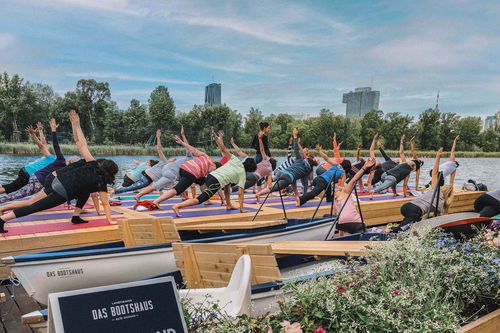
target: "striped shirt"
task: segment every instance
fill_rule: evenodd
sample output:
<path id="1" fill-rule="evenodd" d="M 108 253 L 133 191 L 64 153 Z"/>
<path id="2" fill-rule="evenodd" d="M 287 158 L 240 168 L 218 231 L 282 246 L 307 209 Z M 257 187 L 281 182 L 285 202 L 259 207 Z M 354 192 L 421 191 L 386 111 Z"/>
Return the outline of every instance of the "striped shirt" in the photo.
<path id="1" fill-rule="evenodd" d="M 196 158 L 187 161 L 182 164 L 180 168 L 190 173 L 198 179 L 207 176 L 209 172 L 209 168 L 212 166 L 215 166 L 215 164 L 211 158 L 206 155 L 203 155 Z"/>
<path id="2" fill-rule="evenodd" d="M 292 145 L 289 145 L 288 148 L 287 156 L 286 160 L 277 167 L 274 172 L 274 175 L 276 175 L 278 171 L 281 171 L 288 168 L 294 163 L 294 159 L 292 157 Z"/>

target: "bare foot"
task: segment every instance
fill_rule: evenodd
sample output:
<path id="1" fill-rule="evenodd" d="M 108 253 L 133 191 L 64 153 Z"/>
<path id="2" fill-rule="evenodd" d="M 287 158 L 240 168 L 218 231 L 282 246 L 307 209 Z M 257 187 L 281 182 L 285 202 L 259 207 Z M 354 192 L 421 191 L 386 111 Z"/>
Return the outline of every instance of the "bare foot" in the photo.
<path id="1" fill-rule="evenodd" d="M 173 210 L 177 217 L 180 217 L 181 216 L 179 211 L 179 207 L 177 205 L 173 205 L 171 209 Z"/>
<path id="2" fill-rule="evenodd" d="M 259 195 L 255 195 L 256 202 L 259 202 L 260 200 L 260 196 Z"/>
<path id="3" fill-rule="evenodd" d="M 134 201 L 135 199 L 138 203 L 139 202 L 141 197 L 137 195 L 135 195 L 134 197 Z"/>
<path id="4" fill-rule="evenodd" d="M 300 207 L 301 206 L 300 202 L 300 198 L 298 197 L 295 198 L 296 203 L 296 207 Z"/>
<path id="5" fill-rule="evenodd" d="M 231 205 L 230 206 L 226 206 L 226 209 L 229 210 L 234 210 L 237 208 Z"/>
<path id="6" fill-rule="evenodd" d="M 215 204 L 211 201 L 209 200 L 204 203 L 206 205 L 211 205 Z"/>

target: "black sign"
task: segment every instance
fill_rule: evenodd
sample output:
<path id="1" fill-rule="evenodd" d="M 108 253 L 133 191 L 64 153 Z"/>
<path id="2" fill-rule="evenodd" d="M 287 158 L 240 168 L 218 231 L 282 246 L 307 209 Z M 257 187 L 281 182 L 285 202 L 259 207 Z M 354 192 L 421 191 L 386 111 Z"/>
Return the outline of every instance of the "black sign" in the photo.
<path id="1" fill-rule="evenodd" d="M 165 333 L 177 333 L 186 332 L 186 328 L 175 283 L 172 277 L 155 279 L 59 293 L 49 295 L 49 331 L 72 333 L 105 332 L 113 332 L 126 333 L 130 332 Z"/>

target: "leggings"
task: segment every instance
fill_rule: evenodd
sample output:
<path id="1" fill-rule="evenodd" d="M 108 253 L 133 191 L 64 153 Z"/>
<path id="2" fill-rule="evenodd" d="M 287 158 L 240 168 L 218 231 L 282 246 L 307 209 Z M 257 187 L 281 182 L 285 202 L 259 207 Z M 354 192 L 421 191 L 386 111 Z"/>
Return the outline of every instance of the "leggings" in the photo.
<path id="1" fill-rule="evenodd" d="M 480 196 L 476 199 L 474 203 L 474 207 L 475 211 L 480 213 L 480 217 L 492 217 L 500 214 L 500 201 L 489 195 L 485 193 Z"/>
<path id="2" fill-rule="evenodd" d="M 360 233 L 365 231 L 365 227 L 363 223 L 359 222 L 347 222 L 345 223 L 338 223 L 336 227 L 338 230 L 350 233 L 351 234 Z"/>
<path id="3" fill-rule="evenodd" d="M 373 189 L 374 192 L 379 192 L 388 188 L 391 187 L 392 187 L 394 191 L 397 184 L 397 180 L 394 176 L 390 175 L 385 172 L 384 172 L 381 177 L 382 183 L 377 185 Z"/>
<path id="4" fill-rule="evenodd" d="M 272 192 L 279 191 L 283 190 L 284 189 L 290 185 L 294 183 L 293 182 L 289 175 L 286 174 L 282 172 L 280 172 L 277 174 L 277 178 L 271 189 Z"/>
<path id="5" fill-rule="evenodd" d="M 401 213 L 404 217 L 404 218 L 398 227 L 404 231 L 403 227 L 421 220 L 424 213 L 421 208 L 414 204 L 410 202 L 408 202 L 401 206 Z"/>
<path id="6" fill-rule="evenodd" d="M 41 184 L 37 177 L 33 174 L 29 179 L 28 183 L 20 189 L 14 192 L 7 195 L 3 196 L 0 197 L 0 203 L 11 201 L 29 196 L 37 193 L 43 188 L 43 184 Z"/>
<path id="7" fill-rule="evenodd" d="M 123 178 L 123 180 L 122 187 L 126 187 L 130 186 L 135 183 L 134 182 L 131 178 L 126 175 Z"/>
<path id="8" fill-rule="evenodd" d="M 328 182 L 322 177 L 319 176 L 314 179 L 312 184 L 313 188 L 308 192 L 304 194 L 300 197 L 300 205 L 302 205 L 315 197 L 328 187 L 329 182 Z"/>
<path id="9" fill-rule="evenodd" d="M 250 188 L 256 184 L 259 180 L 260 179 L 258 175 L 253 172 L 246 172 L 246 178 L 245 187 L 243 188 L 247 189 Z M 238 190 L 239 185 L 234 185 L 232 188 L 232 192 L 237 192 Z"/>
<path id="10" fill-rule="evenodd" d="M 386 153 L 382 148 L 378 148 L 381 153 L 385 161 L 382 164 L 382 170 L 385 172 L 393 168 L 398 164 L 392 160 Z"/>
<path id="11" fill-rule="evenodd" d="M 195 183 L 199 185 L 203 185 L 205 182 L 205 177 L 197 178 L 192 174 L 183 169 L 179 169 L 179 176 L 180 178 L 178 182 L 173 188 L 176 192 L 177 196 L 178 195 L 182 193 L 188 189 L 193 183 Z"/>
<path id="12" fill-rule="evenodd" d="M 115 190 L 115 194 L 118 194 L 136 190 L 141 189 L 147 186 L 152 183 L 152 180 L 147 174 L 143 173 L 138 181 L 129 186 L 120 188 L 120 189 Z"/>
<path id="13" fill-rule="evenodd" d="M 205 183 L 207 187 L 197 198 L 200 204 L 201 203 L 202 203 L 209 200 L 212 196 L 216 194 L 218 190 L 220 190 L 222 186 L 216 178 L 210 174 L 206 177 L 206 183 Z"/>
<path id="14" fill-rule="evenodd" d="M 67 201 L 68 200 L 54 191 L 50 190 L 48 194 L 46 189 L 47 196 L 37 201 L 30 205 L 19 208 L 13 210 L 14 215 L 18 218 L 24 216 L 28 215 L 48 209 L 55 207 Z"/>
<path id="15" fill-rule="evenodd" d="M 24 168 L 21 168 L 18 173 L 18 177 L 15 180 L 8 184 L 3 185 L 4 190 L 5 188 L 5 193 L 11 193 L 16 191 L 20 189 L 24 186 L 28 184 L 30 176 L 25 170 Z"/>

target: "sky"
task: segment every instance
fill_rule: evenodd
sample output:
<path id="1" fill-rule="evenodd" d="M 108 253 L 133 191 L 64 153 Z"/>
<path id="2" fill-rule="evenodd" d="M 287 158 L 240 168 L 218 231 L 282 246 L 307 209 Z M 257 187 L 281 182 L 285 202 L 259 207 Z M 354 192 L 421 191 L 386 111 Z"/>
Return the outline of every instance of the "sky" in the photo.
<path id="1" fill-rule="evenodd" d="M 436 93 L 440 91 L 439 107 L 442 112 L 454 112 L 464 116 L 488 116 L 500 110 L 500 1 L 426 1 L 247 1 L 225 0 L 210 1 L 46 0 L 0 0 L 0 71 L 19 74 L 29 81 L 50 84 L 59 95 L 75 89 L 77 80 L 84 78 L 109 82 L 112 98 L 122 108 L 126 109 L 133 97 L 147 104 L 149 94 L 157 85 L 167 85 L 179 111 L 189 111 L 194 105 L 204 103 L 204 86 L 213 81 L 222 83 L 222 102 L 245 115 L 252 106 L 259 109 L 265 114 L 296 113 L 318 114 L 320 109 L 327 108 L 338 114 L 346 114 L 341 95 L 357 87 L 371 86 L 380 92 L 380 109 L 386 112 L 398 112 L 415 116 L 436 104 Z"/>

